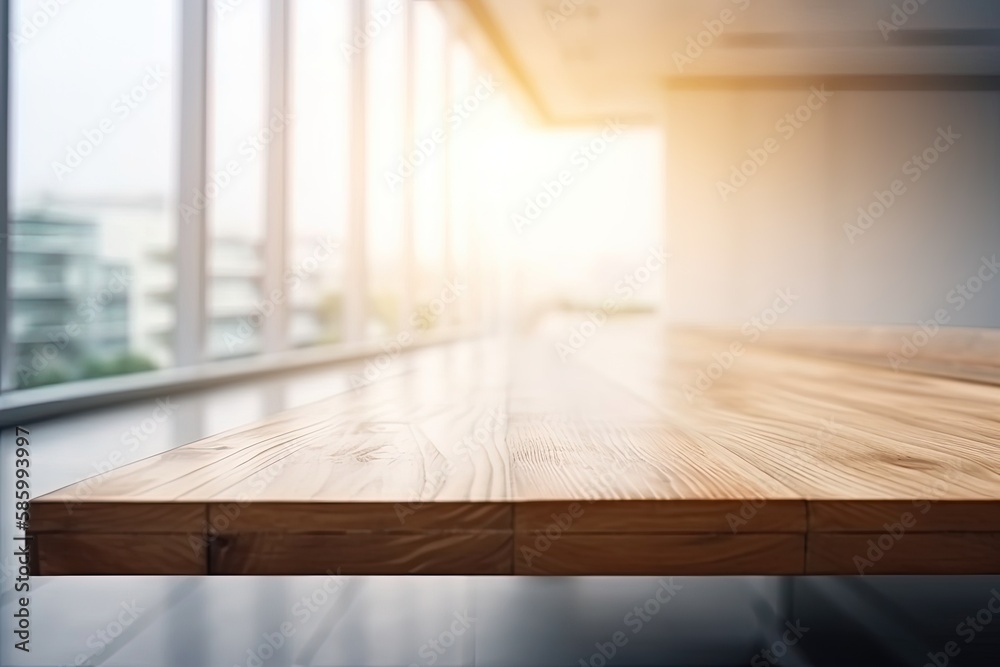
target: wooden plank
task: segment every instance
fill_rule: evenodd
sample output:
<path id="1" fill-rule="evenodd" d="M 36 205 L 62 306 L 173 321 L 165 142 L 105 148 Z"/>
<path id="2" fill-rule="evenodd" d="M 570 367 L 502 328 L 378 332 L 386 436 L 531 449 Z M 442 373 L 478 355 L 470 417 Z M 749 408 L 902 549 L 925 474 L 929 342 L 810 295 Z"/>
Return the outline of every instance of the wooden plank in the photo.
<path id="1" fill-rule="evenodd" d="M 205 544 L 200 535 L 179 533 L 165 534 L 142 533 L 138 534 L 106 533 L 44 533 L 33 536 L 38 557 L 37 575 L 44 576 L 69 575 L 203 575 L 208 573 L 208 560 Z"/>
<path id="2" fill-rule="evenodd" d="M 315 575 L 333 573 L 367 575 L 393 575 L 416 574 L 441 575 L 500 575 L 512 573 L 512 534 L 508 531 L 443 531 L 414 534 L 385 534 L 247 533 L 235 535 L 222 535 L 210 543 L 210 573 L 216 574 L 261 575 Z"/>
<path id="3" fill-rule="evenodd" d="M 809 503 L 809 531 L 814 532 L 884 532 L 897 529 L 901 525 L 907 533 L 943 532 L 948 531 L 971 532 L 1000 532 L 1000 503 L 989 501 L 953 501 L 932 498 L 906 501 L 813 501 Z"/>
<path id="4" fill-rule="evenodd" d="M 920 327 L 890 326 L 861 327 L 857 326 L 802 328 L 777 331 L 763 340 L 764 344 L 784 351 L 793 350 L 812 355 L 818 354 L 907 371 L 1000 384 L 1000 332 L 996 329 L 955 327 L 948 326 L 938 327 L 930 335 Z"/>
<path id="5" fill-rule="evenodd" d="M 45 502 L 153 502 L 249 502 L 284 500 L 359 502 L 470 501 L 507 500 L 510 492 L 503 443 L 506 420 L 502 394 L 489 386 L 469 387 L 468 369 L 446 390 L 422 385 L 417 396 L 404 378 L 390 378 L 358 392 L 350 392 L 156 455 L 46 495 Z"/>
<path id="6" fill-rule="evenodd" d="M 512 462 L 512 476 L 518 502 L 554 499 L 592 500 L 636 500 L 797 499 L 793 490 L 723 447 L 691 430 L 664 423 L 636 424 L 626 422 L 556 419 L 551 418 L 527 420 L 513 414 L 508 425 L 507 445 Z"/>
<path id="7" fill-rule="evenodd" d="M 200 503 L 99 502 L 81 501 L 68 503 L 60 501 L 46 501 L 44 498 L 31 502 L 30 531 L 34 533 L 166 533 L 183 532 L 204 533 L 206 528 L 206 504 Z"/>
<path id="8" fill-rule="evenodd" d="M 1000 527 L 1000 387 L 908 373 L 752 344 L 738 332 L 708 334 L 608 325 L 565 361 L 552 342 L 536 339 L 508 347 L 480 342 L 421 351 L 372 384 L 132 464 L 32 501 L 32 534 L 37 536 L 41 564 L 69 574 L 73 557 L 50 553 L 59 540 L 100 534 L 196 535 L 211 550 L 212 573 L 322 573 L 333 555 L 349 573 L 560 574 L 785 574 L 805 571 L 808 547 L 816 568 L 855 571 L 848 552 L 906 519 L 905 544 L 927 546 L 924 561 L 915 545 L 894 550 L 879 567 L 903 571 L 992 572 L 993 540 Z M 98 567 L 88 559 L 107 557 L 109 567 L 163 569 L 155 553 L 129 546 L 138 563 L 127 564 L 97 543 L 80 561 L 81 574 Z M 542 558 L 520 563 L 517 548 L 542 536 L 554 542 Z"/>
<path id="9" fill-rule="evenodd" d="M 215 533 L 283 532 L 287 533 L 385 532 L 407 533 L 449 530 L 512 530 L 512 505 L 499 503 L 367 503 L 318 503 L 292 502 L 288 503 L 253 503 L 241 507 L 238 503 L 209 505 L 209 525 Z"/>
<path id="10" fill-rule="evenodd" d="M 994 500 L 998 495 L 996 388 L 929 377 L 919 386 L 888 371 L 763 353 L 748 354 L 699 401 L 688 404 L 676 379 L 643 402 L 632 392 L 633 410 L 618 406 L 627 390 L 594 389 L 596 397 L 618 396 L 604 412 L 584 417 L 570 408 L 541 405 L 542 415 L 498 414 L 483 443 L 461 441 L 490 421 L 490 408 L 474 399 L 425 410 L 421 421 L 406 423 L 411 405 L 384 405 L 377 421 L 346 408 L 331 415 L 326 402 L 218 436 L 113 471 L 92 484 L 91 501 L 290 502 L 517 502 L 550 498 L 663 499 L 752 498 L 826 500 L 941 498 Z M 579 403 L 561 381 L 553 380 L 544 393 L 568 396 L 571 406 Z M 593 374 L 574 376 L 586 387 L 615 383 Z M 46 502 L 79 498 L 70 487 L 45 497 Z M 617 466 L 626 471 L 609 487 L 600 477 Z M 672 367 L 681 376 L 691 363 L 676 355 Z M 962 433 L 949 430 L 948 416 L 963 420 Z M 579 405 L 590 406 L 584 389 Z M 658 421 L 634 422 L 656 414 Z M 616 412 L 628 413 L 628 419 L 614 418 Z"/>
<path id="11" fill-rule="evenodd" d="M 929 497 L 996 502 L 1000 495 L 1000 426 L 996 406 L 1000 401 L 1000 388 L 949 379 L 895 373 L 890 370 L 783 353 L 747 345 L 705 389 L 689 392 L 725 348 L 717 341 L 673 333 L 664 345 L 674 352 L 665 370 L 642 374 L 656 354 L 642 338 L 631 334 L 627 343 L 612 337 L 602 343 L 608 348 L 631 351 L 634 358 L 606 350 L 587 348 L 587 362 L 626 384 L 638 396 L 661 408 L 677 426 L 696 432 L 794 490 L 796 496 L 808 500 L 909 500 Z"/>
<path id="12" fill-rule="evenodd" d="M 581 502 L 553 501 L 517 503 L 514 512 L 514 530 L 520 533 L 548 531 L 553 534 L 575 533 L 632 534 L 714 533 L 804 533 L 806 529 L 806 515 L 805 502 L 800 500 L 773 500 L 765 502 L 750 500 L 679 500 L 670 502 L 630 501 Z"/>
<path id="13" fill-rule="evenodd" d="M 516 533 L 514 573 L 518 575 L 550 575 L 554 576 L 603 575 L 790 575 L 804 573 L 804 534 L 702 534 L 670 535 L 648 534 L 565 534 L 553 540 L 543 533 Z"/>
<path id="14" fill-rule="evenodd" d="M 806 570 L 808 574 L 826 575 L 919 574 L 1000 574 L 1000 533 L 919 533 L 915 532 L 896 537 L 889 533 L 809 533 L 807 543 Z"/>

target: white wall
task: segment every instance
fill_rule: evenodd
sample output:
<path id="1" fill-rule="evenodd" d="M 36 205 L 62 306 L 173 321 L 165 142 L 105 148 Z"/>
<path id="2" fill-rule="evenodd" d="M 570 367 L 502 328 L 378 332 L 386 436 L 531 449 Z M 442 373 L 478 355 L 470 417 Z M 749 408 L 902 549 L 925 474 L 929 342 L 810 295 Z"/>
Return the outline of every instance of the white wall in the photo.
<path id="1" fill-rule="evenodd" d="M 825 103 L 813 95 L 811 116 L 797 128 L 786 122 L 779 129 L 775 123 L 811 98 L 809 89 L 792 90 L 671 91 L 665 101 L 667 240 L 673 255 L 667 274 L 667 315 L 675 321 L 737 324 L 759 313 L 773 301 L 777 290 L 790 287 L 798 297 L 785 322 L 916 323 L 944 308 L 952 325 L 1000 326 L 1000 275 L 995 275 L 970 301 L 948 293 L 980 271 L 982 256 L 1000 255 L 1000 91 L 834 91 Z M 740 188 L 720 193 L 720 184 L 770 136 L 777 148 Z M 940 127 L 961 134 L 918 179 L 911 158 L 933 145 Z M 858 207 L 875 203 L 875 191 L 888 191 L 896 178 L 898 195 L 883 215 L 864 230 L 858 224 Z M 983 275 L 994 275 L 996 269 L 983 269 Z"/>

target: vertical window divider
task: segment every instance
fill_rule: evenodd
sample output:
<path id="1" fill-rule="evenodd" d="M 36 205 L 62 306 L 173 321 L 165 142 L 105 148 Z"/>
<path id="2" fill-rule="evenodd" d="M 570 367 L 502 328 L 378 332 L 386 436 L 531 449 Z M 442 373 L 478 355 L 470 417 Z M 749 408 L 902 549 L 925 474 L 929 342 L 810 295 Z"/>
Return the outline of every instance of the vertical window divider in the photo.
<path id="1" fill-rule="evenodd" d="M 344 322 L 345 338 L 347 342 L 358 342 L 364 338 L 368 297 L 366 242 L 366 142 L 366 84 L 367 56 L 366 49 L 360 49 L 351 60 L 350 81 L 349 148 L 349 167 L 348 212 L 345 263 L 346 268 Z M 351 28 L 365 32 L 365 14 L 368 4 L 365 0 L 351 0 Z"/>
<path id="2" fill-rule="evenodd" d="M 452 182 L 454 165 L 453 128 L 448 118 L 454 99 L 452 88 L 454 80 L 452 69 L 456 47 L 456 39 L 452 31 L 447 28 L 445 48 L 443 85 L 444 91 L 444 114 L 442 119 L 445 136 L 443 151 L 444 164 L 442 181 L 443 213 L 443 242 L 444 272 L 446 282 L 456 279 L 456 267 L 453 244 L 454 207 Z M 460 304 L 455 308 L 448 309 L 445 321 L 445 325 L 453 325 L 457 322 L 456 311 Z"/>
<path id="3" fill-rule="evenodd" d="M 415 195 L 413 176 L 404 179 L 403 185 L 402 220 L 402 274 L 403 280 L 400 303 L 400 328 L 406 331 L 415 308 L 416 273 L 414 209 Z M 404 98 L 402 143 L 404 160 L 408 159 L 413 150 L 415 139 L 415 75 L 416 71 L 415 22 L 412 0 L 404 0 Z"/>
<path id="4" fill-rule="evenodd" d="M 14 359 L 13 348 L 9 345 L 8 330 L 10 323 L 11 301 L 9 297 L 11 256 L 9 189 L 9 137 L 10 133 L 8 113 L 9 105 L 9 95 L 11 36 L 9 28 L 11 7 L 9 2 L 4 2 L 0 11 L 0 32 L 3 36 L 4 44 L 3 50 L 0 54 L 0 122 L 3 134 L 0 138 L 0 176 L 3 180 L 0 184 L 0 203 L 3 207 L 3 217 L 0 223 L 0 296 L 4 300 L 0 312 L 0 392 L 9 389 L 12 377 L 10 366 Z"/>
<path id="5" fill-rule="evenodd" d="M 181 33 L 180 119 L 177 196 L 179 201 L 176 234 L 175 358 L 178 366 L 198 364 L 204 360 L 207 310 L 207 232 L 205 207 L 195 205 L 195 193 L 206 188 L 207 145 L 208 9 L 210 5 L 202 0 L 181 0 Z"/>
<path id="6" fill-rule="evenodd" d="M 11 7 L 9 2 L 4 2 L 0 11 L 0 32 L 3 36 L 4 44 L 3 50 L 0 54 L 0 122 L 3 134 L 0 138 L 0 203 L 3 207 L 3 217 L 0 223 L 0 297 L 4 298 L 0 311 L 0 392 L 10 389 L 12 374 L 10 368 L 15 359 L 8 335 L 11 305 L 10 292 L 10 272 L 12 248 L 10 234 L 9 173 L 9 144 L 10 132 L 8 112 L 9 102 L 11 35 L 9 28 Z"/>
<path id="7" fill-rule="evenodd" d="M 288 316 L 290 295 L 285 293 L 283 281 L 288 259 L 288 204 L 287 200 L 289 133 L 295 131 L 294 121 L 289 128 L 275 133 L 267 148 L 266 224 L 263 254 L 264 274 L 262 299 L 271 305 L 262 329 L 264 354 L 288 348 Z M 268 28 L 268 102 L 265 117 L 267 123 L 279 112 L 284 118 L 289 110 L 289 34 L 291 3 L 285 0 L 270 0 Z"/>

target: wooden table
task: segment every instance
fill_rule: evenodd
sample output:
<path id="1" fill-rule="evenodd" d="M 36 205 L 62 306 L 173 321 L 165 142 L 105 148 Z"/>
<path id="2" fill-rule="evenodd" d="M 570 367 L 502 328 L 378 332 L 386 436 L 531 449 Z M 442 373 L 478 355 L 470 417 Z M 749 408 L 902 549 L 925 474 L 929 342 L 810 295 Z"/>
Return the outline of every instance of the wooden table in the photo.
<path id="1" fill-rule="evenodd" d="M 1000 573 L 1000 386 L 893 370 L 776 347 L 733 331 L 670 331 L 654 326 L 608 324 L 592 336 L 568 342 L 569 329 L 514 342 L 487 340 L 456 343 L 382 359 L 368 371 L 376 380 L 347 393 L 175 449 L 32 500 L 33 568 L 37 574 L 439 574 L 624 575 Z"/>

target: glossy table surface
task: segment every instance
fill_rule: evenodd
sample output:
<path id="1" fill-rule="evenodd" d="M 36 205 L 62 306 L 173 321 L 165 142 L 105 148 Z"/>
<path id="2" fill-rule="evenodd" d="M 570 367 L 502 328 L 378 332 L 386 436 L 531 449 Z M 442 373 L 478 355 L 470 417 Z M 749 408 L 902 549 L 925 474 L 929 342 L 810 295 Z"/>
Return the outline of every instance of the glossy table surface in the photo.
<path id="1" fill-rule="evenodd" d="M 791 574 L 994 573 L 1000 566 L 1000 386 L 864 365 L 765 344 L 737 332 L 673 330 L 625 319 L 586 337 L 559 326 L 524 339 L 469 341 L 377 358 L 351 372 L 350 390 L 113 470 L 32 500 L 30 533 L 35 541 L 35 571 L 44 574 L 361 574 Z"/>

